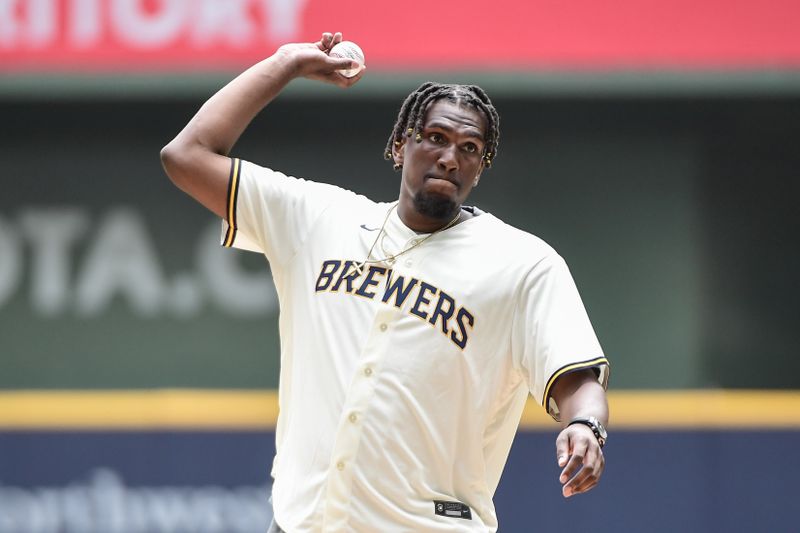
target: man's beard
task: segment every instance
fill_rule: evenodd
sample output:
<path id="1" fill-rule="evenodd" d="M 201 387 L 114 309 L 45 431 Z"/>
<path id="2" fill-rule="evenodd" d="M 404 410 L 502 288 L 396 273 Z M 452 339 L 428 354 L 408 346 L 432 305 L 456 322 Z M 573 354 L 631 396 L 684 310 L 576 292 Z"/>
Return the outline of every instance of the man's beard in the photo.
<path id="1" fill-rule="evenodd" d="M 413 204 L 416 211 L 425 216 L 436 219 L 444 220 L 448 220 L 454 217 L 458 209 L 458 205 L 452 200 L 448 198 L 435 195 L 425 194 L 418 190 L 413 199 Z"/>

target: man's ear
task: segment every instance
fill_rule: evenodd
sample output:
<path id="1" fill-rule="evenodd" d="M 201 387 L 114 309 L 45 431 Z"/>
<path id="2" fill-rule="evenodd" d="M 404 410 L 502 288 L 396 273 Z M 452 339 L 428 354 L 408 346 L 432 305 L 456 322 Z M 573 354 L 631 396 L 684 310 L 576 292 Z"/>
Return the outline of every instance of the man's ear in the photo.
<path id="1" fill-rule="evenodd" d="M 403 165 L 404 159 L 405 139 L 393 142 L 392 147 L 392 154 L 395 164 L 399 165 Z"/>
<path id="2" fill-rule="evenodd" d="M 480 180 L 482 173 L 485 168 L 483 161 L 481 161 L 480 168 L 479 166 L 478 172 L 475 177 L 472 186 L 473 188 L 477 186 Z"/>

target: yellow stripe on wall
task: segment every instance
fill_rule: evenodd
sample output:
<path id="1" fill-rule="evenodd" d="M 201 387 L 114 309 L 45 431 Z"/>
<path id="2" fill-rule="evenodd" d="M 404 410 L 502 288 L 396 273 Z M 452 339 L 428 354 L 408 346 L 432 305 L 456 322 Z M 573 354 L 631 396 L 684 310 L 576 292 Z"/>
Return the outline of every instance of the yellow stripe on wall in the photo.
<path id="1" fill-rule="evenodd" d="M 269 429 L 274 428 L 278 412 L 277 391 L 244 391 L 182 390 L 127 391 L 14 391 L 0 392 L 0 428 L 7 429 Z"/>
<path id="2" fill-rule="evenodd" d="M 0 391 L 0 430 L 59 430 L 145 430 L 149 429 L 274 430 L 278 412 L 277 391 L 210 390 L 165 389 L 125 391 Z M 698 391 L 613 391 L 609 393 L 611 417 L 609 429 L 800 429 L 800 391 L 730 390 Z M 520 427 L 527 430 L 557 430 L 558 426 L 535 401 L 529 399 L 523 414 Z"/>
<path id="3" fill-rule="evenodd" d="M 800 428 L 800 391 L 746 390 L 678 390 L 674 391 L 609 391 L 610 429 L 745 429 L 750 428 L 757 429 Z M 550 427 L 554 424 L 538 405 L 529 400 L 522 417 L 521 427 L 526 429 Z"/>

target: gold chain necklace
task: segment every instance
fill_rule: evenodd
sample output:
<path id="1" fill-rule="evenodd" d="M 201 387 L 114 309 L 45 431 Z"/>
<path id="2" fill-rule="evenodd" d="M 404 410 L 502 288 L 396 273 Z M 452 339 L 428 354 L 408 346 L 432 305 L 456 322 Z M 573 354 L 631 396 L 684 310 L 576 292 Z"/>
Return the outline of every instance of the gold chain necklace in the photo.
<path id="1" fill-rule="evenodd" d="M 354 265 L 355 269 L 359 276 L 363 274 L 363 268 L 368 264 L 386 263 L 390 266 L 393 265 L 397 258 L 422 244 L 435 235 L 451 227 L 457 223 L 461 215 L 460 208 L 454 218 L 444 226 L 436 230 L 422 238 L 417 240 L 410 246 L 395 254 L 391 254 L 387 252 L 384 246 L 384 240 L 386 237 L 385 227 L 393 210 L 397 208 L 399 201 L 393 204 L 388 210 L 385 218 L 379 230 L 376 238 L 369 250 L 365 259 L 361 262 Z M 381 248 L 386 257 L 372 259 L 372 252 L 380 240 Z M 348 271 L 347 276 L 351 275 L 353 271 Z"/>

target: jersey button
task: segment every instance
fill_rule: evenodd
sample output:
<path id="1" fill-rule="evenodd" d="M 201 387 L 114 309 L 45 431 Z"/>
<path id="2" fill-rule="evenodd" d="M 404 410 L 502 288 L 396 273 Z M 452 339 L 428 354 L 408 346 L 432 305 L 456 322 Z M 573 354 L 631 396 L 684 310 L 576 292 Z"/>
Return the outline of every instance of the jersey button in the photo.
<path id="1" fill-rule="evenodd" d="M 370 377 L 372 375 L 373 371 L 371 368 L 372 367 L 366 367 L 364 370 L 364 374 L 368 377 Z"/>
<path id="2" fill-rule="evenodd" d="M 351 413 L 348 418 L 350 422 L 354 423 L 357 421 L 358 417 L 356 413 Z"/>
<path id="3" fill-rule="evenodd" d="M 387 330 L 388 329 L 388 325 L 385 323 L 381 323 L 379 327 L 379 329 L 383 332 Z"/>
<path id="4" fill-rule="evenodd" d="M 345 468 L 345 464 L 341 461 L 339 461 L 336 466 L 339 471 L 341 471 Z"/>

